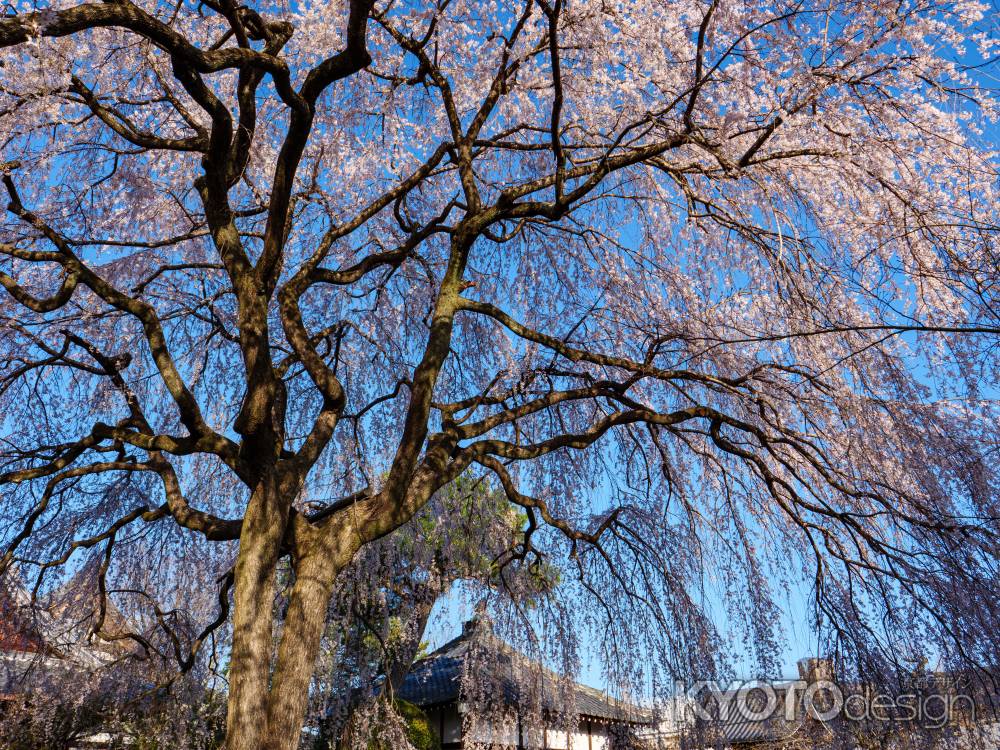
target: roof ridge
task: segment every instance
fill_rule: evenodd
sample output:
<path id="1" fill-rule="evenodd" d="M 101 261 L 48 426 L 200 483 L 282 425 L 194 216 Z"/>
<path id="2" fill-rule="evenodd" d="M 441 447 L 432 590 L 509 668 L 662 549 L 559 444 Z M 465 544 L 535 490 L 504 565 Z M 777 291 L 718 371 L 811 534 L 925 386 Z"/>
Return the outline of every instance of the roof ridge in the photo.
<path id="1" fill-rule="evenodd" d="M 434 705 L 459 699 L 461 676 L 470 647 L 473 643 L 508 655 L 521 672 L 526 668 L 540 675 L 546 684 L 545 691 L 563 684 L 572 691 L 579 715 L 630 720 L 635 720 L 649 713 L 643 707 L 629 701 L 612 697 L 607 691 L 584 684 L 547 666 L 543 662 L 524 653 L 490 630 L 466 628 L 462 633 L 413 663 L 399 696 L 417 704 Z M 520 676 L 511 674 L 515 682 Z"/>

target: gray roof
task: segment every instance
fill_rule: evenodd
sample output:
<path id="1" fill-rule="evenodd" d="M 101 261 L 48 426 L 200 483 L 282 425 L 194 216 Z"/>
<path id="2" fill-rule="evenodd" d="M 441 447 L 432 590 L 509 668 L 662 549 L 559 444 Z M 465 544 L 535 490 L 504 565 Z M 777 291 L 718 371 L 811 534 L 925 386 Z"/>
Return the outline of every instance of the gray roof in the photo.
<path id="1" fill-rule="evenodd" d="M 802 728 L 802 720 L 789 721 L 779 716 L 764 720 L 760 720 L 745 718 L 738 718 L 728 721 L 710 725 L 706 734 L 708 738 L 723 741 L 725 745 L 752 744 L 764 742 L 773 743 L 788 739 L 796 735 Z"/>
<path id="2" fill-rule="evenodd" d="M 771 690 L 777 699 L 775 710 L 766 717 L 755 716 L 751 711 L 763 709 L 763 705 L 751 700 L 749 706 L 742 706 L 736 699 L 739 691 L 731 690 L 722 693 L 722 704 L 726 708 L 719 707 L 717 714 L 709 707 L 709 713 L 715 717 L 709 720 L 701 719 L 694 722 L 693 733 L 709 746 L 718 745 L 728 747 L 766 743 L 777 744 L 795 737 L 802 738 L 803 732 L 824 731 L 824 725 L 807 721 L 802 702 L 802 690 L 795 690 L 793 711 L 789 717 L 785 714 L 788 689 L 800 683 L 775 682 L 771 683 L 759 683 L 759 687 Z"/>
<path id="3" fill-rule="evenodd" d="M 560 712 L 566 702 L 563 690 L 567 683 L 554 673 L 497 638 L 488 627 L 467 624 L 464 633 L 414 664 L 398 694 L 399 698 L 422 707 L 458 702 L 463 698 L 462 681 L 463 669 L 471 647 L 485 648 L 489 656 L 495 682 L 493 699 L 500 699 L 505 705 L 517 708 L 530 700 L 525 684 L 539 678 L 544 685 L 540 700 L 542 710 Z M 580 717 L 637 724 L 651 722 L 649 712 L 632 704 L 612 699 L 597 689 L 571 682 L 576 712 Z"/>

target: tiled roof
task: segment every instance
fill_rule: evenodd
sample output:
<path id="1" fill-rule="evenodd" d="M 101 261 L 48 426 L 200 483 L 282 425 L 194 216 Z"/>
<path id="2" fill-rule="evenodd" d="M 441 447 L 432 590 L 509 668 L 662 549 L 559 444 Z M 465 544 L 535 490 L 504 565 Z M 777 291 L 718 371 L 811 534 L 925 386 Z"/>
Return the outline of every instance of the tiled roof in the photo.
<path id="1" fill-rule="evenodd" d="M 10 576 L 0 582 L 0 654 L 38 654 L 65 659 L 90 669 L 139 652 L 139 646 L 129 639 L 104 640 L 100 637 L 90 637 L 91 628 L 95 621 L 99 607 L 97 583 L 86 576 L 86 570 L 76 574 L 62 587 L 43 601 L 31 602 L 31 596 L 16 577 Z M 110 599 L 105 599 L 103 632 L 116 636 L 129 630 L 127 621 Z"/>
<path id="2" fill-rule="evenodd" d="M 728 744 L 734 745 L 759 743 L 764 742 L 773 743 L 788 739 L 797 733 L 802 728 L 802 722 L 798 720 L 788 721 L 779 716 L 764 720 L 745 718 L 740 717 L 729 721 L 711 725 L 706 733 L 710 738 L 721 740 Z"/>
<path id="3" fill-rule="evenodd" d="M 474 637 L 482 639 L 476 645 L 488 649 L 495 660 L 496 671 L 492 676 L 495 696 L 511 707 L 522 704 L 523 684 L 532 677 L 542 676 L 548 688 L 542 691 L 541 704 L 543 710 L 558 711 L 565 701 L 560 699 L 557 675 L 514 649 L 487 630 L 467 627 L 466 632 L 414 664 L 398 694 L 400 698 L 420 706 L 428 706 L 460 701 L 462 694 L 462 673 Z M 648 713 L 634 705 L 610 699 L 600 691 L 580 684 L 573 684 L 576 712 L 579 716 L 603 720 L 643 723 L 650 721 Z"/>
<path id="4" fill-rule="evenodd" d="M 6 587 L 0 584 L 0 652 L 41 653 L 46 650 L 44 639 L 35 626 L 24 614 L 23 608 L 19 606 L 14 597 L 10 595 Z"/>
<path id="5" fill-rule="evenodd" d="M 722 696 L 722 707 L 717 714 L 709 709 L 714 718 L 710 720 L 695 720 L 693 733 L 701 735 L 701 739 L 708 745 L 721 743 L 726 746 L 753 745 L 759 743 L 779 743 L 792 737 L 803 729 L 804 715 L 799 695 L 790 718 L 785 715 L 787 692 L 791 683 L 770 683 L 765 686 L 774 694 L 777 700 L 775 710 L 763 719 L 744 709 L 758 710 L 764 707 L 755 705 L 752 700 L 748 706 L 737 700 L 737 691 L 726 691 Z"/>
<path id="6" fill-rule="evenodd" d="M 764 744 L 775 745 L 794 737 L 801 746 L 826 746 L 835 735 L 843 721 L 842 716 L 825 722 L 809 714 L 803 702 L 804 690 L 798 689 L 792 693 L 793 704 L 791 713 L 786 715 L 788 692 L 795 685 L 802 686 L 802 682 L 796 683 L 780 682 L 766 684 L 777 698 L 777 709 L 766 719 L 742 716 L 735 701 L 728 703 L 730 709 L 720 720 L 708 722 L 707 726 L 712 738 L 732 746 Z M 983 718 L 987 717 L 986 706 L 997 706 L 995 695 L 984 693 L 975 696 L 976 688 L 964 681 L 962 673 L 927 673 L 908 683 L 905 691 L 927 691 L 927 695 L 961 695 L 976 701 Z M 838 685 L 842 696 L 863 695 L 872 686 L 839 681 Z M 833 678 L 832 671 L 829 675 L 800 673 L 800 679 L 810 682 Z M 984 673 L 978 677 L 982 680 L 988 676 Z M 728 697 L 733 698 L 736 693 L 729 693 Z"/>

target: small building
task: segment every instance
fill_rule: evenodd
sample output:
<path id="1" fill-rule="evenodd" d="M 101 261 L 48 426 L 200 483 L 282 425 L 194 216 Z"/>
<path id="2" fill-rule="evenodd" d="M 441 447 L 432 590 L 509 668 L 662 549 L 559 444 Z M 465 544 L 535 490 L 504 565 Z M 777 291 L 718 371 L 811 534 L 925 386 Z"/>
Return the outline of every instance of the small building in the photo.
<path id="1" fill-rule="evenodd" d="M 93 598 L 82 577 L 72 579 L 61 594 L 58 606 L 46 608 L 34 606 L 29 595 L 16 580 L 0 580 L 0 720 L 42 695 L 65 699 L 70 703 L 101 695 L 102 689 L 110 689 L 103 670 L 133 652 L 120 642 L 103 642 L 96 638 L 90 643 L 85 636 L 94 613 L 83 605 L 84 599 Z M 73 747 L 91 750 L 129 744 L 122 738 L 117 738 L 99 728 L 84 726 L 73 738 Z M 106 622 L 124 623 L 124 618 L 110 603 L 106 603 Z"/>
<path id="2" fill-rule="evenodd" d="M 636 705 L 611 699 L 599 690 L 568 681 L 505 643 L 481 619 L 465 623 L 462 634 L 414 664 L 396 697 L 421 707 L 442 740 L 442 750 L 453 750 L 484 745 L 501 750 L 606 750 L 641 746 L 636 737 L 653 723 L 649 713 Z M 470 674 L 476 677 L 470 681 L 462 678 Z"/>
<path id="3" fill-rule="evenodd" d="M 831 660 L 807 658 L 798 663 L 799 679 L 794 681 L 742 683 L 737 689 L 713 691 L 705 688 L 694 695 L 677 696 L 673 720 L 662 723 L 644 737 L 649 749 L 709 750 L 997 750 L 1000 746 L 1000 728 L 995 713 L 1000 702 L 995 694 L 975 687 L 976 682 L 954 673 L 928 673 L 914 676 L 906 684 L 882 690 L 876 685 L 838 680 Z"/>

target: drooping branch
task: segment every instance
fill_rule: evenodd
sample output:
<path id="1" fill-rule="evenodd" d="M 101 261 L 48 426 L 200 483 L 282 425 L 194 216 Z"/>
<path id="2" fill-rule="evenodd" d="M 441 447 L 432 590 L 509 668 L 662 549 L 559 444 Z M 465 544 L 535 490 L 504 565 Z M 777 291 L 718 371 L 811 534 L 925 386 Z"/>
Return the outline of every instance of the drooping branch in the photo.
<path id="1" fill-rule="evenodd" d="M 120 291 L 92 270 L 79 259 L 63 236 L 23 205 L 10 175 L 4 175 L 3 181 L 10 198 L 8 210 L 39 231 L 58 249 L 58 262 L 71 274 L 87 287 L 106 303 L 133 316 L 141 323 L 146 340 L 163 382 L 177 406 L 181 421 L 204 448 L 209 446 L 228 462 L 235 460 L 235 446 L 228 440 L 211 429 L 205 421 L 195 398 L 182 378 L 169 349 L 166 336 L 156 311 L 151 305 Z"/>

